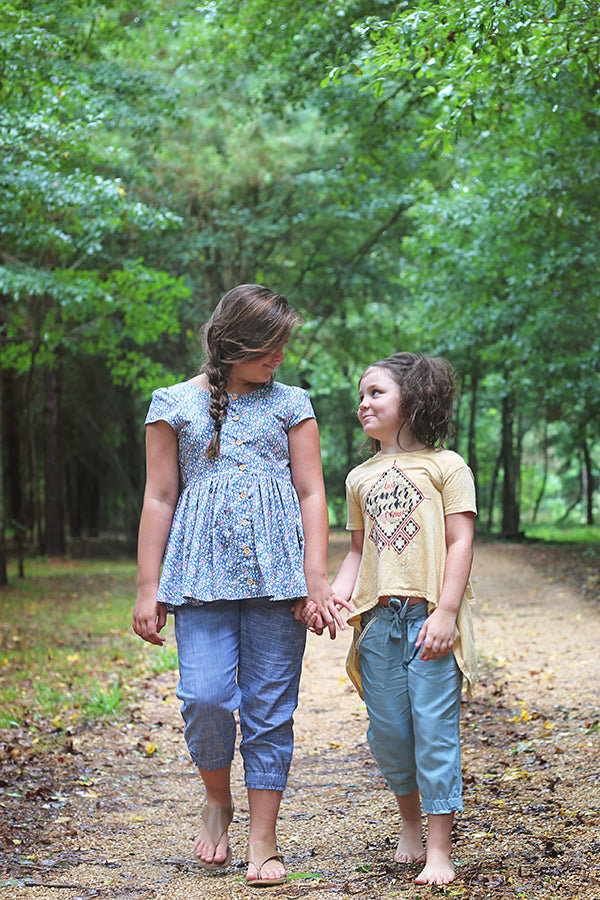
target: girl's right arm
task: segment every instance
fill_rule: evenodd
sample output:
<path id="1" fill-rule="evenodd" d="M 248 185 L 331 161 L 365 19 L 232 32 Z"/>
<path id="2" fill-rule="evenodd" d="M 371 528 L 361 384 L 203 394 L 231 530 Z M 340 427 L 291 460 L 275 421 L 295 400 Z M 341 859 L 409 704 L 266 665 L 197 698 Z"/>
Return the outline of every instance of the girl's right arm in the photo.
<path id="1" fill-rule="evenodd" d="M 362 557 L 364 535 L 364 531 L 351 531 L 351 544 L 350 549 L 343 561 L 332 585 L 332 589 L 336 595 L 340 600 L 349 602 L 352 595 L 358 574 Z"/>
<path id="2" fill-rule="evenodd" d="M 138 557 L 137 598 L 133 613 L 133 631 L 145 640 L 153 644 L 162 645 L 165 639 L 159 634 L 166 622 L 166 610 L 164 605 L 156 601 L 164 552 L 170 531 L 179 493 L 178 447 L 176 434 L 170 425 L 162 420 L 146 426 L 146 447 L 147 477 L 138 538 Z"/>

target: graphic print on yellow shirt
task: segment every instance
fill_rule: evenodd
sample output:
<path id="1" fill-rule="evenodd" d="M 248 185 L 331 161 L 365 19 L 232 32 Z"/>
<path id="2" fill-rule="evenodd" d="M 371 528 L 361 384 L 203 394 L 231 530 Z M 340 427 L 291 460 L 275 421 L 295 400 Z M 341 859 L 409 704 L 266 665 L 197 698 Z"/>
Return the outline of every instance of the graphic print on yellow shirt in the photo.
<path id="1" fill-rule="evenodd" d="M 391 547 L 401 554 L 420 529 L 412 514 L 425 498 L 413 482 L 395 464 L 380 476 L 366 496 L 365 512 L 373 522 L 369 532 L 369 538 L 375 545 L 379 555 L 386 548 Z"/>

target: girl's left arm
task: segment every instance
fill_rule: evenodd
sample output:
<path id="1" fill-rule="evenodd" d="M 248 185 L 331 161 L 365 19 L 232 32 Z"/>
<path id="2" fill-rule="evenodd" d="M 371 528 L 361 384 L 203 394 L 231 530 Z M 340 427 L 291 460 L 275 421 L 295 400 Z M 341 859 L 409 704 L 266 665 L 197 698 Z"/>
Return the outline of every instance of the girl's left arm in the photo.
<path id="1" fill-rule="evenodd" d="M 328 582 L 327 573 L 327 556 L 329 524 L 322 469 L 319 433 L 316 419 L 304 419 L 288 431 L 291 475 L 299 500 L 305 540 L 304 570 L 308 589 L 308 599 L 315 603 L 322 622 L 329 630 L 331 638 L 335 637 L 337 625 L 342 631 L 346 627 L 339 610 L 341 605 L 351 610 L 349 603 L 336 597 Z"/>
<path id="2" fill-rule="evenodd" d="M 424 660 L 434 659 L 444 655 L 452 650 L 454 641 L 456 620 L 463 595 L 469 578 L 473 556 L 474 513 L 467 512 L 447 515 L 445 519 L 446 560 L 442 586 L 438 605 L 422 626 L 415 646 L 421 647 L 420 658 Z"/>

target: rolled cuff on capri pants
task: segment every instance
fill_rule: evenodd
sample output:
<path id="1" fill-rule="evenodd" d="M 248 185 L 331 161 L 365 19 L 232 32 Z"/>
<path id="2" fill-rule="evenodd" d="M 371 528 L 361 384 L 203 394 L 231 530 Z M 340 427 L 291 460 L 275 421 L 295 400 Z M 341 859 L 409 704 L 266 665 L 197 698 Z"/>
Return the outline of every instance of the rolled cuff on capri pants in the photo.
<path id="1" fill-rule="evenodd" d="M 391 790 L 400 797 L 419 789 L 423 811 L 427 814 L 444 814 L 463 809 L 459 722 L 462 676 L 452 652 L 433 660 L 419 660 L 420 649 L 415 646 L 418 634 L 427 616 L 427 604 L 403 605 L 397 598 L 390 598 L 389 607 L 378 606 L 363 616 L 363 630 L 358 642 L 360 668 L 364 697 L 369 717 L 368 739 L 371 750 Z"/>
<path id="2" fill-rule="evenodd" d="M 181 711 L 185 722 L 184 736 L 192 759 L 199 769 L 213 770 L 229 766 L 233 758 L 236 738 L 235 710 L 239 709 L 241 733 L 240 751 L 244 760 L 245 783 L 248 788 L 278 790 L 285 790 L 293 749 L 293 715 L 297 706 L 300 675 L 306 637 L 305 625 L 294 620 L 291 601 L 271 601 L 260 598 L 214 602 L 176 607 L 174 613 L 180 677 L 176 693 L 182 701 Z"/>

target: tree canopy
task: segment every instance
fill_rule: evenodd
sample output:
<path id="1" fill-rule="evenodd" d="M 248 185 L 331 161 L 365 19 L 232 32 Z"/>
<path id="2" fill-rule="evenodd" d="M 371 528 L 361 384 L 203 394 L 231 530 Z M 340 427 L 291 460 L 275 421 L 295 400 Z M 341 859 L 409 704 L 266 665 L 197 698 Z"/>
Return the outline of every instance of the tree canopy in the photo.
<path id="1" fill-rule="evenodd" d="M 483 526 L 515 536 L 537 517 L 574 517 L 592 523 L 597 512 L 599 430 L 598 196 L 599 3 L 592 2 L 363 2 L 307 3 L 219 0 L 200 6 L 188 2 L 46 3 L 12 1 L 0 11 L 0 184 L 0 330 L 3 382 L 4 528 L 10 540 L 25 539 L 40 550 L 61 555 L 67 542 L 106 531 L 134 535 L 143 477 L 142 418 L 152 387 L 192 375 L 200 361 L 197 331 L 224 290 L 239 282 L 262 281 L 286 293 L 305 317 L 281 376 L 309 387 L 318 413 L 332 522 L 342 523 L 344 475 L 360 458 L 361 435 L 354 416 L 356 379 L 366 364 L 400 348 L 445 355 L 458 371 L 462 392 L 455 443 L 476 472 Z"/>

